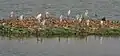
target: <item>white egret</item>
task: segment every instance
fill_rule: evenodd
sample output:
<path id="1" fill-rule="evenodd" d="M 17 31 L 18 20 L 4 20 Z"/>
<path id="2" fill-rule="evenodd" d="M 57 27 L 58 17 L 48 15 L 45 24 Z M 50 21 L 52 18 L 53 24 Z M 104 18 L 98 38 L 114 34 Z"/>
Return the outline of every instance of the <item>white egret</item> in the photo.
<path id="1" fill-rule="evenodd" d="M 46 21 L 47 20 L 44 20 L 40 23 L 43 25 L 45 25 Z"/>
<path id="2" fill-rule="evenodd" d="M 87 25 L 89 25 L 90 21 L 89 19 L 87 20 L 86 21 Z"/>
<path id="3" fill-rule="evenodd" d="M 67 17 L 68 19 L 71 13 L 71 10 L 68 10 Z"/>
<path id="4" fill-rule="evenodd" d="M 76 16 L 77 21 L 79 19 L 80 15 L 78 13 Z"/>
<path id="5" fill-rule="evenodd" d="M 60 23 L 62 21 L 63 17 L 63 15 L 61 15 L 59 19 L 60 19 Z"/>
<path id="6" fill-rule="evenodd" d="M 88 10 L 86 10 L 84 14 L 84 19 L 89 19 L 88 12 Z"/>
<path id="7" fill-rule="evenodd" d="M 40 22 L 40 21 L 42 18 L 41 19 L 42 15 L 41 13 L 37 15 L 36 19 Z"/>
<path id="8" fill-rule="evenodd" d="M 82 13 L 79 19 L 79 22 L 81 22 L 83 17 Z"/>
<path id="9" fill-rule="evenodd" d="M 84 15 L 87 16 L 88 16 L 88 10 L 86 10 Z"/>
<path id="10" fill-rule="evenodd" d="M 24 15 L 21 15 L 19 18 L 19 20 L 23 20 L 24 19 Z"/>
<path id="11" fill-rule="evenodd" d="M 100 21 L 100 23 L 102 26 L 104 22 L 102 21 Z"/>
<path id="12" fill-rule="evenodd" d="M 3 27 L 6 23 L 2 23 Z"/>
<path id="13" fill-rule="evenodd" d="M 47 18 L 49 18 L 49 14 L 51 13 L 47 12 L 45 14 L 46 19 Z"/>
<path id="14" fill-rule="evenodd" d="M 15 15 L 13 11 L 11 13 L 10 11 L 10 16 L 11 18 L 15 16 L 13 15 Z"/>
<path id="15" fill-rule="evenodd" d="M 42 14 L 41 13 L 37 15 L 36 18 L 37 19 L 41 19 Z"/>
<path id="16" fill-rule="evenodd" d="M 68 17 L 71 13 L 71 10 L 68 11 Z"/>

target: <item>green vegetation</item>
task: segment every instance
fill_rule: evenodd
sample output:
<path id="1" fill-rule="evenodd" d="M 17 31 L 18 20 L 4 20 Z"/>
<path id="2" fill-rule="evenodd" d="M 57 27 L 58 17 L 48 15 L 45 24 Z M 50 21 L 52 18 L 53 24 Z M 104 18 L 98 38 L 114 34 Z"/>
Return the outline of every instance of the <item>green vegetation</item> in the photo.
<path id="1" fill-rule="evenodd" d="M 21 36 L 32 36 L 30 35 L 37 36 L 55 36 L 53 35 L 62 36 L 70 36 L 75 35 L 73 36 L 86 35 L 120 35 L 120 28 L 116 29 L 104 29 L 106 28 L 102 29 L 102 28 L 94 30 L 93 29 L 91 30 L 90 28 L 86 28 L 82 29 L 83 28 L 78 29 L 74 29 L 64 28 L 45 28 L 41 29 L 37 30 L 39 29 L 35 30 L 34 28 L 34 31 L 30 30 L 26 28 L 18 28 L 7 26 L 3 25 L 5 26 L 1 25 L 0 26 L 0 34 L 2 35 L 3 34 L 8 35 L 19 36 L 23 35 Z"/>
<path id="2" fill-rule="evenodd" d="M 30 30 L 23 28 L 18 28 L 7 26 L 0 25 L 0 33 L 4 34 L 13 35 L 30 35 L 31 34 Z"/>

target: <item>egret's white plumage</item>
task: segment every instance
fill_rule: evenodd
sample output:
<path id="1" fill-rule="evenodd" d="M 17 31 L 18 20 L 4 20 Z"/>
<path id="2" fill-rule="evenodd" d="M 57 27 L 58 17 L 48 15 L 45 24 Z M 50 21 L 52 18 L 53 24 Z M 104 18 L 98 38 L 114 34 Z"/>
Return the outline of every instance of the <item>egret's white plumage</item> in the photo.
<path id="1" fill-rule="evenodd" d="M 3 27 L 6 23 L 2 23 Z"/>
<path id="2" fill-rule="evenodd" d="M 23 20 L 24 19 L 24 15 L 21 15 L 19 18 L 19 20 Z"/>
<path id="3" fill-rule="evenodd" d="M 76 16 L 77 21 L 79 19 L 80 15 L 78 13 Z"/>
<path id="4" fill-rule="evenodd" d="M 88 10 L 86 10 L 84 15 L 87 16 L 88 16 Z"/>
<path id="5" fill-rule="evenodd" d="M 103 21 L 100 21 L 100 24 L 103 25 Z"/>
<path id="6" fill-rule="evenodd" d="M 37 15 L 36 19 L 40 22 L 40 21 L 42 18 L 41 19 L 42 15 L 41 13 Z"/>
<path id="7" fill-rule="evenodd" d="M 81 13 L 80 19 L 84 18 L 83 17 L 83 15 Z"/>
<path id="8" fill-rule="evenodd" d="M 63 17 L 63 15 L 61 15 L 60 18 L 60 23 L 62 21 Z"/>
<path id="9" fill-rule="evenodd" d="M 44 16 L 48 18 L 50 13 L 48 12 L 47 12 L 44 14 L 46 15 Z"/>
<path id="10" fill-rule="evenodd" d="M 43 25 L 45 25 L 46 20 L 44 20 L 40 23 Z"/>
<path id="11" fill-rule="evenodd" d="M 37 15 L 36 18 L 37 19 L 41 19 L 42 14 L 41 13 Z"/>
<path id="12" fill-rule="evenodd" d="M 68 17 L 71 13 L 71 10 L 68 11 Z"/>
<path id="13" fill-rule="evenodd" d="M 83 17 L 82 13 L 79 19 L 79 22 L 81 22 Z"/>
<path id="14" fill-rule="evenodd" d="M 90 21 L 91 20 L 86 20 L 87 25 L 89 25 Z"/>
<path id="15" fill-rule="evenodd" d="M 10 12 L 10 17 L 14 17 L 14 12 L 12 12 L 14 11 Z"/>

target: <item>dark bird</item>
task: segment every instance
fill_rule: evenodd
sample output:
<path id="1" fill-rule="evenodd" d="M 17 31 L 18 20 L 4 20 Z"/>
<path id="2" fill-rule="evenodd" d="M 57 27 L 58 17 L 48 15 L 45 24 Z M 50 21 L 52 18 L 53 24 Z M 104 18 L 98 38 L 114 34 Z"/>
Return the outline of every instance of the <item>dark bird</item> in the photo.
<path id="1" fill-rule="evenodd" d="M 106 21 L 106 17 L 104 17 L 103 16 L 102 21 Z"/>

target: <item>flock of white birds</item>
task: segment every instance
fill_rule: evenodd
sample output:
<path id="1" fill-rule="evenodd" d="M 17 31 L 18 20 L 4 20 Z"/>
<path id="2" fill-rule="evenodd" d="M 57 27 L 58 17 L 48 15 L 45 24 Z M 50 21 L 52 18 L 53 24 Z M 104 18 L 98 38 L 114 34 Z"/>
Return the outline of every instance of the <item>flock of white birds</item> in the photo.
<path id="1" fill-rule="evenodd" d="M 80 15 L 78 14 L 76 15 L 76 19 L 80 21 L 78 22 L 81 22 L 83 18 L 89 18 L 86 20 L 86 24 L 89 25 L 90 20 L 89 19 L 90 17 L 88 15 L 88 10 L 85 10 L 85 13 Z M 43 20 L 42 23 L 40 20 L 42 19 L 42 14 L 40 13 L 35 17 L 38 21 L 39 22 L 41 22 L 42 26 L 43 25 L 45 25 L 46 20 Z M 50 17 L 50 13 L 48 12 L 46 12 L 45 15 L 46 18 L 49 18 Z M 72 10 L 68 10 L 67 17 L 68 19 L 70 17 L 71 11 Z M 10 16 L 11 18 L 15 16 L 15 13 L 12 11 L 10 14 Z M 61 14 L 59 18 L 61 23 L 62 19 L 63 21 L 64 16 L 62 15 Z M 23 20 L 24 19 L 24 15 L 21 15 L 19 18 L 19 20 Z M 102 19 L 100 22 L 101 26 L 103 23 Z"/>

